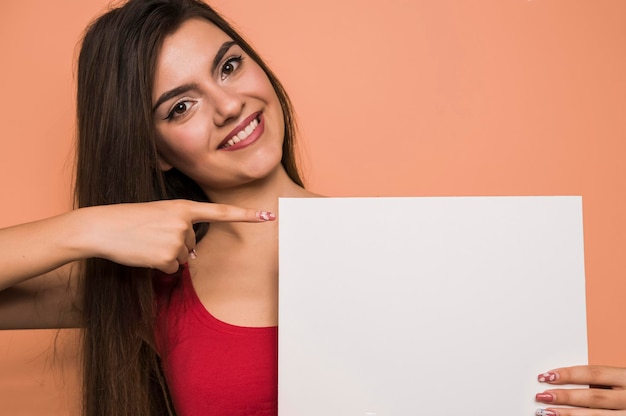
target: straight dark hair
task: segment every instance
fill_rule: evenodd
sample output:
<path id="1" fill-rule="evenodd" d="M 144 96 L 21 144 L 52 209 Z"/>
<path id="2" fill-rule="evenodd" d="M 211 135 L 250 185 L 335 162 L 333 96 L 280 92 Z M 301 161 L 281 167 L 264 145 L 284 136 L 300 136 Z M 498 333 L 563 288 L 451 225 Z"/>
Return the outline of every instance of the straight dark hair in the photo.
<path id="1" fill-rule="evenodd" d="M 202 18 L 208 20 L 229 36 L 265 71 L 279 98 L 284 116 L 285 128 L 282 163 L 288 175 L 295 183 L 302 185 L 294 154 L 294 138 L 296 131 L 292 107 L 286 92 L 276 77 L 250 45 L 211 7 L 197 0 L 131 0 L 119 7 L 112 9 L 93 22 L 85 33 L 78 62 L 77 123 L 78 132 L 76 186 L 75 192 L 77 207 L 181 198 L 208 202 L 207 197 L 196 183 L 176 169 L 164 173 L 159 168 L 152 109 L 152 90 L 157 57 L 164 39 L 189 18 Z M 83 294 L 83 415 L 88 416 L 152 416 L 173 414 L 158 357 L 154 330 L 156 310 L 152 284 L 153 270 L 129 267 L 102 259 L 87 259 L 84 266 Z M 196 230 L 197 240 L 206 232 L 206 224 Z"/>

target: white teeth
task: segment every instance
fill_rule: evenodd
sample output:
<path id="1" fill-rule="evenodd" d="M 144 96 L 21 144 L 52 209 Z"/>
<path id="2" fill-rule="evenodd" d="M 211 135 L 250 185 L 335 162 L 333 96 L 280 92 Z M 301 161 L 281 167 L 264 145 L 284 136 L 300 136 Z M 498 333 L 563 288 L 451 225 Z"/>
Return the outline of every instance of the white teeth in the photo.
<path id="1" fill-rule="evenodd" d="M 259 123 L 255 117 L 245 128 L 244 128 L 237 134 L 229 139 L 223 148 L 227 148 L 245 139 L 255 130 Z"/>

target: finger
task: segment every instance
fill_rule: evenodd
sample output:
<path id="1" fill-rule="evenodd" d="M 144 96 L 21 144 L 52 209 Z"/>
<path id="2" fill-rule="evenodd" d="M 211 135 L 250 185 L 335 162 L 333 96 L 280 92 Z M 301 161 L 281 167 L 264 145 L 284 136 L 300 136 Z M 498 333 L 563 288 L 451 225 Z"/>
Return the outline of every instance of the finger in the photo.
<path id="1" fill-rule="evenodd" d="M 606 366 L 587 366 L 574 366 L 555 369 L 539 375 L 538 381 L 556 385 L 568 384 L 608 386 L 622 388 L 626 386 L 626 369 Z"/>
<path id="2" fill-rule="evenodd" d="M 592 409 L 570 408 L 554 408 L 550 407 L 550 408 L 541 409 L 537 409 L 535 413 L 536 416 L 626 416 L 626 411 L 602 410 Z"/>
<path id="3" fill-rule="evenodd" d="M 268 211 L 263 211 L 247 208 L 243 208 L 230 205 L 211 203 L 205 203 L 192 201 L 188 201 L 189 203 L 190 216 L 192 223 L 207 222 L 261 222 L 272 221 L 276 218 L 274 214 Z"/>
<path id="4" fill-rule="evenodd" d="M 536 400 L 551 405 L 564 405 L 582 407 L 597 409 L 626 409 L 626 392 L 622 390 L 590 389 L 552 389 L 536 395 Z"/>
<path id="5" fill-rule="evenodd" d="M 180 268 L 180 264 L 178 260 L 174 260 L 172 261 L 166 262 L 161 265 L 154 267 L 155 268 L 166 274 L 173 274 L 177 272 Z"/>
<path id="6" fill-rule="evenodd" d="M 189 259 L 190 251 L 186 246 L 184 246 L 180 248 L 180 249 L 177 256 L 177 261 L 179 265 L 182 265 L 187 263 Z"/>
<path id="7" fill-rule="evenodd" d="M 185 245 L 189 254 L 189 255 L 192 259 L 196 259 L 197 253 L 195 250 L 196 242 L 196 236 L 194 231 L 193 228 L 189 228 L 191 229 L 188 229 L 185 235 Z"/>

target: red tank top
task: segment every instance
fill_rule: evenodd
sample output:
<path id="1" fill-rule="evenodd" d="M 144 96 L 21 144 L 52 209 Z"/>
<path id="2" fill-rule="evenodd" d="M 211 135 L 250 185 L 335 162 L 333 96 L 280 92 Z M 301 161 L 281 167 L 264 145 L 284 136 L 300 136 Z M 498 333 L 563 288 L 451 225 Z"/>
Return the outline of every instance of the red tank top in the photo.
<path id="1" fill-rule="evenodd" d="M 178 416 L 225 416 L 277 416 L 277 340 L 278 331 L 277 327 L 256 328 L 235 326 L 218 320 L 209 313 L 200 301 L 193 287 L 187 266 L 178 277 L 160 276 L 155 283 L 158 306 L 157 329 L 157 341 L 167 382 Z"/>

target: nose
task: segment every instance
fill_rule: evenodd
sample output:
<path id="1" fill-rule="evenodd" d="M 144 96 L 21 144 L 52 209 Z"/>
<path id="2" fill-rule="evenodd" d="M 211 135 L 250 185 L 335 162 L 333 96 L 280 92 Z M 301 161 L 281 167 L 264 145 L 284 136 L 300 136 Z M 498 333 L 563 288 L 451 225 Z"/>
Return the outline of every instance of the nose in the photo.
<path id="1" fill-rule="evenodd" d="M 214 121 L 217 126 L 222 126 L 228 123 L 229 121 L 238 119 L 238 118 L 242 111 L 244 106 L 244 101 L 240 95 L 224 86 L 220 86 L 215 88 L 211 97 L 213 102 L 214 112 Z"/>

